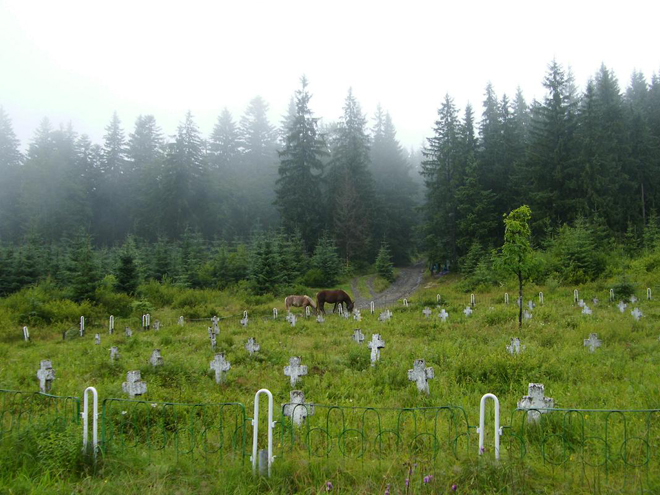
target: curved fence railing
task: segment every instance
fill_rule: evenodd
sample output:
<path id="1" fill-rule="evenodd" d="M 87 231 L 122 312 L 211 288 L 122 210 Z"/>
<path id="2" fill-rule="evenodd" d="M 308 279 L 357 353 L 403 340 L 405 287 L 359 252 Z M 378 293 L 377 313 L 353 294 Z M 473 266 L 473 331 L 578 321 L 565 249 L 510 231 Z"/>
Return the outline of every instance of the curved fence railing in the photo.
<path id="1" fill-rule="evenodd" d="M 208 461 L 233 459 L 243 461 L 246 453 L 247 417 L 244 405 L 239 403 L 221 403 L 193 404 L 121 399 L 104 399 L 102 404 L 101 421 L 101 449 L 106 453 L 130 450 L 145 452 L 150 456 L 157 452 L 166 452 L 173 453 L 177 459 L 181 456 L 188 456 Z"/>
<path id="2" fill-rule="evenodd" d="M 21 433 L 33 426 L 65 426 L 71 423 L 80 423 L 80 399 L 76 397 L 58 396 L 37 392 L 28 392 L 0 389 L 0 440 L 9 435 Z"/>

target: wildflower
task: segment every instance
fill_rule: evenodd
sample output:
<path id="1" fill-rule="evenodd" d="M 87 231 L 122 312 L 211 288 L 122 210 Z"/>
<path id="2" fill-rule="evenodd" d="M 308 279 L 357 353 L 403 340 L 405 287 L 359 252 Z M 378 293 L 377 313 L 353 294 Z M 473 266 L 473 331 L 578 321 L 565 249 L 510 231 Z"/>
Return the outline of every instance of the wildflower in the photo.
<path id="1" fill-rule="evenodd" d="M 433 480 L 433 476 L 432 475 L 428 475 L 423 478 L 424 485 L 429 483 Z"/>
<path id="2" fill-rule="evenodd" d="M 405 482 L 405 486 L 408 487 L 409 487 L 409 482 L 410 482 L 409 478 L 406 478 Z"/>
<path id="3" fill-rule="evenodd" d="M 127 413 L 127 411 L 122 411 L 121 413 L 122 415 L 126 415 Z"/>
<path id="4" fill-rule="evenodd" d="M 155 408 L 159 405 L 156 403 L 152 403 L 151 406 L 153 408 Z"/>
<path id="5" fill-rule="evenodd" d="M 483 454 L 485 450 L 486 449 L 482 446 L 481 448 L 480 446 L 480 454 Z"/>
<path id="6" fill-rule="evenodd" d="M 327 481 L 326 484 L 326 492 L 328 492 L 332 490 L 333 488 L 333 484 L 329 481 Z"/>
<path id="7" fill-rule="evenodd" d="M 386 487 L 386 489 L 384 495 L 390 495 L 390 485 L 389 483 Z"/>
<path id="8" fill-rule="evenodd" d="M 457 490 L 457 486 L 456 484 L 452 484 L 451 490 L 455 492 Z"/>

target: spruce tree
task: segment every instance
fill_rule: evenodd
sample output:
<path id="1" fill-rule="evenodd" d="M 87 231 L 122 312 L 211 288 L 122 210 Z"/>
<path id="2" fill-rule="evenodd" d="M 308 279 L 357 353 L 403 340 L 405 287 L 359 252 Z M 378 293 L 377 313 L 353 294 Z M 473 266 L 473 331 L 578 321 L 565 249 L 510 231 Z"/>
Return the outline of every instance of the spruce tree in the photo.
<path id="1" fill-rule="evenodd" d="M 331 286 L 336 283 L 342 271 L 341 266 L 341 262 L 334 242 L 329 236 L 325 235 L 319 239 L 314 252 L 311 261 L 312 268 L 318 270 L 321 274 L 323 285 L 327 286 Z"/>
<path id="2" fill-rule="evenodd" d="M 375 263 L 375 268 L 378 275 L 386 280 L 390 282 L 394 282 L 394 272 L 393 268 L 392 257 L 387 243 L 383 242 L 379 250 Z"/>
<path id="3" fill-rule="evenodd" d="M 80 231 L 75 238 L 71 246 L 68 270 L 68 287 L 72 299 L 77 302 L 85 300 L 95 301 L 95 292 L 99 284 L 101 278 L 98 267 L 97 257 L 92 246 L 91 238 L 85 231 Z"/>
<path id="4" fill-rule="evenodd" d="M 116 269 L 116 282 L 115 287 L 118 292 L 122 292 L 131 295 L 135 294 L 139 283 L 139 270 L 136 262 L 135 243 L 133 239 L 129 237 L 124 244 L 119 255 L 119 263 Z"/>

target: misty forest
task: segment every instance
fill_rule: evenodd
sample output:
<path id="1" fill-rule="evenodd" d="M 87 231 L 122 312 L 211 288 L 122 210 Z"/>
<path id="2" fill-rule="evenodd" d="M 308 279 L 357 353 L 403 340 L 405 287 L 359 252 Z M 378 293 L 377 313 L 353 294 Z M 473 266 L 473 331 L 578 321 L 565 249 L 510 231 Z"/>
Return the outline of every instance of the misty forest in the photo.
<path id="1" fill-rule="evenodd" d="M 211 133 L 203 136 L 190 113 L 183 115 L 175 136 L 165 136 L 152 115 L 141 115 L 130 129 L 114 114 L 102 142 L 94 144 L 85 134 L 65 124 L 54 125 L 45 117 L 27 146 L 16 139 L 10 115 L 0 109 L 0 294 L 6 295 L 46 279 L 70 290 L 74 300 L 93 299 L 96 288 L 105 275 L 114 275 L 117 289 L 132 294 L 140 282 L 152 279 L 194 288 L 223 288 L 240 283 L 256 293 L 276 293 L 299 282 L 314 287 L 332 284 L 340 274 L 363 270 L 381 255 L 400 267 L 421 255 L 434 270 L 461 271 L 473 285 L 491 282 L 492 249 L 503 244 L 502 215 L 525 203 L 531 207 L 534 245 L 547 255 L 546 271 L 565 281 L 581 282 L 596 278 L 606 263 L 605 254 L 615 246 L 625 246 L 626 256 L 653 245 L 660 234 L 660 78 L 635 72 L 624 89 L 605 65 L 579 89 L 569 70 L 552 61 L 543 77 L 544 98 L 528 102 L 520 90 L 514 95 L 498 94 L 489 82 L 478 106 L 457 107 L 450 94 L 443 97 L 434 126 L 420 150 L 406 150 L 398 143 L 395 123 L 383 107 L 370 117 L 361 110 L 358 96 L 349 89 L 342 109 L 324 118 L 315 114 L 311 85 L 303 78 L 280 122 L 268 121 L 268 103 L 257 95 L 239 117 L 222 110 Z"/>

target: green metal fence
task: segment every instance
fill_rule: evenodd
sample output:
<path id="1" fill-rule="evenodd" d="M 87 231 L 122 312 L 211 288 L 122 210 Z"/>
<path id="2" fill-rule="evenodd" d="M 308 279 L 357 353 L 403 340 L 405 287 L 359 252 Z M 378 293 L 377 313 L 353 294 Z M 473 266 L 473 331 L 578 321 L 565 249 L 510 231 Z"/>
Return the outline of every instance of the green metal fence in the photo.
<path id="1" fill-rule="evenodd" d="M 565 483 L 595 491 L 608 489 L 621 492 L 660 493 L 660 409 L 646 410 L 601 410 L 543 409 L 530 411 L 518 409 L 512 413 L 510 425 L 503 429 L 503 445 L 511 462 L 521 468 L 515 472 L 522 483 L 528 478 L 527 467 L 533 465 L 540 475 L 560 479 Z M 535 415 L 538 419 L 534 420 L 531 415 Z"/>
<path id="2" fill-rule="evenodd" d="M 192 459 L 202 459 L 209 461 L 244 460 L 246 451 L 247 421 L 245 407 L 239 403 L 193 404 L 120 399 L 105 399 L 102 404 L 101 423 L 101 448 L 106 454 L 128 451 L 145 452 L 150 456 L 156 453 L 172 453 L 178 461 L 180 456 L 188 456 Z"/>
<path id="3" fill-rule="evenodd" d="M 0 389 L 0 440 L 9 435 L 18 434 L 24 432 L 33 426 L 40 425 L 65 426 L 71 423 L 80 423 L 80 400 L 76 397 L 57 396 L 38 392 L 26 392 Z"/>
<path id="4" fill-rule="evenodd" d="M 280 423 L 281 449 L 283 454 L 303 450 L 311 457 L 326 457 L 332 455 L 362 459 L 384 459 L 390 456 L 406 455 L 434 459 L 441 453 L 455 456 L 470 451 L 469 427 L 465 411 L 461 407 L 451 406 L 416 408 L 392 408 L 346 407 L 319 405 L 283 404 Z M 302 418 L 298 426 L 291 418 L 297 416 Z"/>

